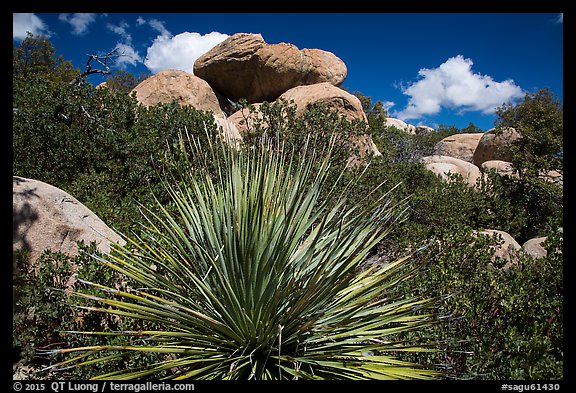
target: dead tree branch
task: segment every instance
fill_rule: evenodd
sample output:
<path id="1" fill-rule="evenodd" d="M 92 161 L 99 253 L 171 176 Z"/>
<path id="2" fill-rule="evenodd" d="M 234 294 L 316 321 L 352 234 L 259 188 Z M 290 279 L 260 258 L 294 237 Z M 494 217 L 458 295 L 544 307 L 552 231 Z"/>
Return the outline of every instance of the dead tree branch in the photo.
<path id="1" fill-rule="evenodd" d="M 104 55 L 99 55 L 93 54 L 87 55 L 88 59 L 85 67 L 85 71 L 83 72 L 73 80 L 69 84 L 70 87 L 75 86 L 81 86 L 85 83 L 85 78 L 89 75 L 98 73 L 99 74 L 107 75 L 111 74 L 110 65 L 107 63 L 111 60 L 112 64 L 114 62 L 114 58 L 127 55 L 123 53 L 117 53 L 119 48 L 115 48 L 110 52 Z M 91 62 L 94 61 L 98 63 L 105 69 L 93 68 Z"/>
<path id="2" fill-rule="evenodd" d="M 85 70 L 67 84 L 69 89 L 84 87 L 86 81 L 86 77 L 93 74 L 98 74 L 107 75 L 111 74 L 110 66 L 112 66 L 116 58 L 122 56 L 128 56 L 124 53 L 118 53 L 119 49 L 118 46 L 106 54 L 90 54 L 86 63 Z M 61 121 L 70 126 L 71 120 L 65 112 L 66 107 L 66 103 L 62 102 L 55 108 L 54 116 L 57 120 Z M 85 109 L 83 105 L 80 105 L 83 113 L 91 120 L 99 120 L 93 116 Z M 93 67 L 93 62 L 97 63 L 101 66 L 97 68 Z"/>

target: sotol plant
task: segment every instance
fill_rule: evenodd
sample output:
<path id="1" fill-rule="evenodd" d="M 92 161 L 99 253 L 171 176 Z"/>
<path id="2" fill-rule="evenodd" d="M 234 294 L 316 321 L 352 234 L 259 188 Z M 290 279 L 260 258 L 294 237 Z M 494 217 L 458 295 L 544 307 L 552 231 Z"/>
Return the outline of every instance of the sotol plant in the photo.
<path id="1" fill-rule="evenodd" d="M 81 302 L 94 302 L 85 309 L 150 323 L 161 328 L 153 331 L 135 331 L 68 332 L 103 337 L 102 344 L 75 348 L 62 348 L 49 353 L 67 356 L 51 368 L 84 367 L 139 353 L 158 353 L 158 361 L 139 367 L 111 372 L 96 378 L 129 379 L 154 378 L 199 379 L 402 379 L 439 377 L 439 372 L 396 358 L 399 351 L 423 351 L 429 349 L 396 339 L 400 334 L 433 323 L 432 300 L 412 298 L 396 290 L 399 281 L 408 279 L 416 270 L 409 257 L 382 265 L 362 266 L 369 251 L 387 235 L 393 223 L 403 216 L 402 204 L 394 205 L 389 195 L 383 195 L 369 212 L 347 205 L 341 196 L 346 185 L 326 183 L 329 166 L 329 154 L 285 152 L 264 138 L 258 147 L 238 151 L 221 145 L 203 157 L 197 145 L 185 175 L 165 182 L 174 202 L 174 211 L 160 205 L 155 209 L 145 209 L 146 222 L 141 233 L 128 239 L 125 246 L 116 246 L 111 254 L 98 258 L 105 267 L 116 270 L 138 283 L 140 287 L 123 291 L 99 283 L 85 282 L 87 288 L 71 294 Z M 125 340 L 125 345 L 105 344 L 110 336 Z M 320 199 L 321 187 L 329 187 L 329 198 Z M 211 173 L 202 162 L 217 162 Z M 194 143 L 183 137 L 181 146 L 193 147 Z"/>

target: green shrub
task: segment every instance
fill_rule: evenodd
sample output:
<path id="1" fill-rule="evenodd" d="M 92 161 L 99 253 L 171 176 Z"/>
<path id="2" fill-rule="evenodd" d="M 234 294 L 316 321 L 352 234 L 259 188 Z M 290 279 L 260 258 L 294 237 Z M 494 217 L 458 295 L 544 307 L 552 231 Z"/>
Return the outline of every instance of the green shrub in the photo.
<path id="1" fill-rule="evenodd" d="M 73 347 L 98 341 L 90 337 L 79 340 L 78 335 L 67 333 L 81 330 L 96 331 L 103 330 L 133 330 L 136 326 L 126 319 L 92 313 L 82 307 L 88 305 L 84 302 L 79 302 L 76 307 L 70 307 L 70 297 L 72 292 L 85 286 L 77 277 L 81 277 L 85 280 L 107 282 L 112 288 L 123 289 L 130 285 L 130 281 L 113 271 L 102 269 L 92 255 L 101 255 L 93 243 L 88 246 L 78 243 L 79 256 L 71 257 L 62 253 L 47 250 L 32 264 L 25 252 L 17 252 L 17 263 L 20 271 L 14 279 L 16 299 L 16 309 L 13 320 L 13 347 L 20 349 L 20 364 L 34 365 L 36 370 L 41 370 L 50 365 L 51 358 L 42 354 L 41 350 L 48 350 L 55 347 Z M 99 373 L 110 372 L 120 367 L 127 367 L 153 361 L 158 356 L 147 354 L 136 358 L 128 359 L 119 358 L 105 365 L 97 365 L 91 369 L 70 369 L 56 374 L 41 372 L 34 374 L 32 378 L 87 379 Z M 87 287 L 87 292 L 95 294 L 91 289 Z"/>
<path id="2" fill-rule="evenodd" d="M 428 260 L 427 269 L 422 269 L 415 282 L 416 293 L 422 296 L 436 295 L 446 297 L 440 310 L 442 314 L 450 317 L 446 323 L 430 327 L 424 332 L 417 332 L 442 343 L 445 351 L 435 354 L 408 357 L 411 361 L 430 362 L 443 365 L 451 377 L 467 379 L 536 379 L 540 380 L 563 379 L 563 294 L 562 255 L 555 250 L 562 250 L 562 238 L 556 234 L 551 235 L 548 242 L 548 257 L 535 259 L 526 254 L 521 254 L 519 266 L 504 270 L 488 267 L 492 256 L 487 250 L 495 241 L 489 238 L 472 236 L 470 229 L 462 228 L 451 232 L 432 244 L 422 257 Z M 504 261 L 495 261 L 494 266 L 503 266 Z"/>

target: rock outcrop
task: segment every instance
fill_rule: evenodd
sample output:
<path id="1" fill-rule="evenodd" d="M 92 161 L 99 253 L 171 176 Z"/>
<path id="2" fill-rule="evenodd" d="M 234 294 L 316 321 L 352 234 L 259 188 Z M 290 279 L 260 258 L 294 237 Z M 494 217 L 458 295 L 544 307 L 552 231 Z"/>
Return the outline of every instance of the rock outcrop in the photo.
<path id="1" fill-rule="evenodd" d="M 289 102 L 293 101 L 296 106 L 296 115 L 300 116 L 315 105 L 323 105 L 335 109 L 339 114 L 344 116 L 349 120 L 360 120 L 367 121 L 361 103 L 357 97 L 329 83 L 325 82 L 316 84 L 296 87 L 292 88 L 280 95 L 279 100 L 283 99 Z"/>
<path id="2" fill-rule="evenodd" d="M 431 127 L 423 125 L 418 125 L 416 126 L 415 127 L 415 131 L 416 135 L 423 135 L 435 132 L 435 129 Z"/>
<path id="3" fill-rule="evenodd" d="M 214 117 L 216 124 L 221 131 L 221 135 L 224 141 L 229 144 L 237 147 L 242 140 L 242 136 L 240 132 L 237 128 L 236 125 L 227 118 L 216 116 Z"/>
<path id="4" fill-rule="evenodd" d="M 343 90 L 325 82 L 317 84 L 304 86 L 299 86 L 291 89 L 282 94 L 276 101 L 283 100 L 295 105 L 296 112 L 296 116 L 301 116 L 307 111 L 316 105 L 323 105 L 335 110 L 350 121 L 357 120 L 367 121 L 360 102 L 357 97 Z M 262 121 L 263 118 L 259 109 L 262 103 L 253 104 L 255 110 L 251 112 L 248 108 L 241 109 L 229 116 L 228 120 L 234 124 L 241 134 L 252 127 L 255 121 Z"/>
<path id="5" fill-rule="evenodd" d="M 387 117 L 384 123 L 385 127 L 394 127 L 407 133 L 414 135 L 423 135 L 428 134 L 435 131 L 435 129 L 431 127 L 423 125 L 417 125 L 417 126 L 407 123 L 402 120 L 395 118 Z"/>
<path id="6" fill-rule="evenodd" d="M 504 231 L 496 230 L 486 229 L 479 231 L 473 231 L 474 236 L 483 235 L 497 238 L 497 244 L 491 247 L 492 254 L 490 266 L 494 268 L 494 263 L 496 262 L 496 258 L 500 258 L 505 264 L 500 268 L 507 271 L 510 267 L 517 266 L 521 263 L 523 255 L 529 255 L 536 260 L 548 256 L 547 250 L 542 245 L 549 237 L 539 237 L 530 239 L 521 246 L 510 234 Z M 557 252 L 562 252 L 562 250 L 557 250 Z"/>
<path id="7" fill-rule="evenodd" d="M 237 33 L 225 40 L 197 59 L 194 65 L 194 74 L 203 79 L 227 97 L 235 101 L 244 98 L 250 103 L 254 103 L 266 101 L 271 102 L 288 90 L 297 86 L 327 82 L 335 86 L 340 85 L 347 76 L 347 68 L 343 61 L 332 53 L 318 49 L 304 49 L 300 50 L 294 45 L 285 43 L 273 44 L 267 44 L 260 34 Z"/>
<path id="8" fill-rule="evenodd" d="M 121 237 L 112 230 L 92 212 L 75 198 L 58 188 L 37 180 L 14 176 L 13 181 L 13 251 L 20 249 L 29 250 L 31 260 L 37 259 L 45 249 L 62 252 L 71 256 L 77 255 L 77 247 L 76 242 L 82 240 L 87 244 L 94 241 L 100 251 L 106 253 L 110 251 L 111 243 L 124 243 Z"/>
<path id="9" fill-rule="evenodd" d="M 216 116 L 225 117 L 224 113 L 221 108 L 217 95 L 206 81 L 194 75 L 184 71 L 176 70 L 163 70 L 141 82 L 131 91 L 136 93 L 136 98 L 138 102 L 145 106 L 152 106 L 162 103 L 167 103 L 175 101 L 182 105 L 187 105 L 199 110 L 212 112 Z"/>
<path id="10" fill-rule="evenodd" d="M 554 183 L 560 186 L 563 186 L 563 172 L 555 170 L 551 170 L 544 173 L 540 174 L 540 178 L 549 182 Z"/>
<path id="11" fill-rule="evenodd" d="M 277 100 L 285 100 L 291 104 L 295 105 L 295 112 L 296 116 L 301 116 L 316 105 L 322 105 L 335 110 L 342 116 L 351 121 L 356 120 L 367 122 L 361 103 L 357 97 L 327 82 L 316 84 L 296 87 L 287 91 L 280 96 Z M 236 127 L 242 133 L 252 126 L 257 119 L 262 120 L 259 110 L 261 103 L 256 103 L 254 106 L 256 110 L 252 113 L 246 108 L 237 111 L 228 118 Z M 358 148 L 361 159 L 368 154 L 381 155 L 378 149 L 372 140 L 370 136 L 364 135 L 351 142 L 353 147 Z"/>
<path id="12" fill-rule="evenodd" d="M 495 160 L 510 161 L 510 147 L 512 143 L 520 138 L 522 136 L 513 128 L 508 128 L 501 130 L 491 129 L 484 133 L 480 139 L 477 147 L 473 155 L 473 163 L 479 167 L 486 161 Z"/>
<path id="13" fill-rule="evenodd" d="M 470 187 L 476 187 L 476 183 L 481 174 L 480 169 L 474 165 L 466 161 L 454 157 L 439 155 L 422 157 L 421 160 L 427 169 L 440 176 L 445 180 L 449 180 L 448 173 L 459 174 Z"/>
<path id="14" fill-rule="evenodd" d="M 260 110 L 261 103 L 252 104 L 255 110 L 251 111 L 247 108 L 243 108 L 235 112 L 228 117 L 228 121 L 233 124 L 236 128 L 242 135 L 253 128 L 256 121 L 262 122 L 263 120 L 262 112 Z"/>
<path id="15" fill-rule="evenodd" d="M 483 172 L 489 169 L 494 169 L 498 174 L 503 175 L 509 176 L 518 177 L 518 173 L 513 167 L 512 163 L 506 161 L 500 160 L 490 160 L 482 163 L 481 168 Z M 563 173 L 554 169 L 549 171 L 540 173 L 539 178 L 544 180 L 558 185 L 562 187 L 563 185 Z"/>
<path id="16" fill-rule="evenodd" d="M 481 138 L 485 134 L 481 133 L 462 133 L 452 135 L 445 138 L 436 143 L 434 147 L 434 154 L 448 156 L 460 159 L 473 164 L 473 156 Z"/>

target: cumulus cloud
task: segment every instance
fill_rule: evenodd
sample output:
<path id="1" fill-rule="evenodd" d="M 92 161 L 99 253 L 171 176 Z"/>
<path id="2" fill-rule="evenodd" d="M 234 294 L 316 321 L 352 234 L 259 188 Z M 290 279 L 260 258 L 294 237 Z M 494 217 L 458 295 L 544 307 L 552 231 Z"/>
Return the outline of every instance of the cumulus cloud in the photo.
<path id="1" fill-rule="evenodd" d="M 26 38 L 28 31 L 35 35 L 44 35 L 48 37 L 51 35 L 45 23 L 36 15 L 32 13 L 13 13 L 13 39 L 18 40 L 22 40 Z"/>
<path id="2" fill-rule="evenodd" d="M 230 36 L 217 32 L 213 32 L 204 35 L 194 32 L 184 32 L 180 34 L 174 35 L 165 27 L 164 22 L 154 18 L 147 20 L 140 16 L 136 20 L 136 25 L 139 26 L 147 25 L 158 33 L 158 35 L 147 49 L 147 54 L 143 64 L 153 73 L 168 69 L 177 69 L 192 73 L 195 60 L 216 45 Z"/>
<path id="3" fill-rule="evenodd" d="M 462 112 L 469 111 L 479 111 L 486 114 L 493 113 L 497 107 L 510 100 L 524 95 L 523 90 L 510 79 L 500 82 L 494 81 L 492 77 L 472 72 L 472 59 L 466 59 L 461 55 L 449 59 L 437 68 L 429 69 L 424 68 L 419 71 L 420 79 L 406 87 L 402 88 L 404 94 L 410 97 L 407 107 L 393 115 L 405 121 L 411 119 L 421 118 L 425 115 L 433 115 L 445 108 L 457 109 Z"/>
<path id="4" fill-rule="evenodd" d="M 194 32 L 186 32 L 173 36 L 167 31 L 162 32 L 161 29 L 156 29 L 161 33 L 147 50 L 147 55 L 144 64 L 154 73 L 167 69 L 176 69 L 188 72 L 193 73 L 193 65 L 197 58 L 230 36 L 217 32 L 213 32 L 204 35 Z"/>
<path id="5" fill-rule="evenodd" d="M 76 13 L 72 14 L 64 13 L 59 15 L 59 20 L 69 24 L 73 27 L 72 33 L 76 35 L 82 35 L 88 32 L 88 28 L 90 24 L 94 22 L 96 18 L 96 14 L 92 13 Z"/>

